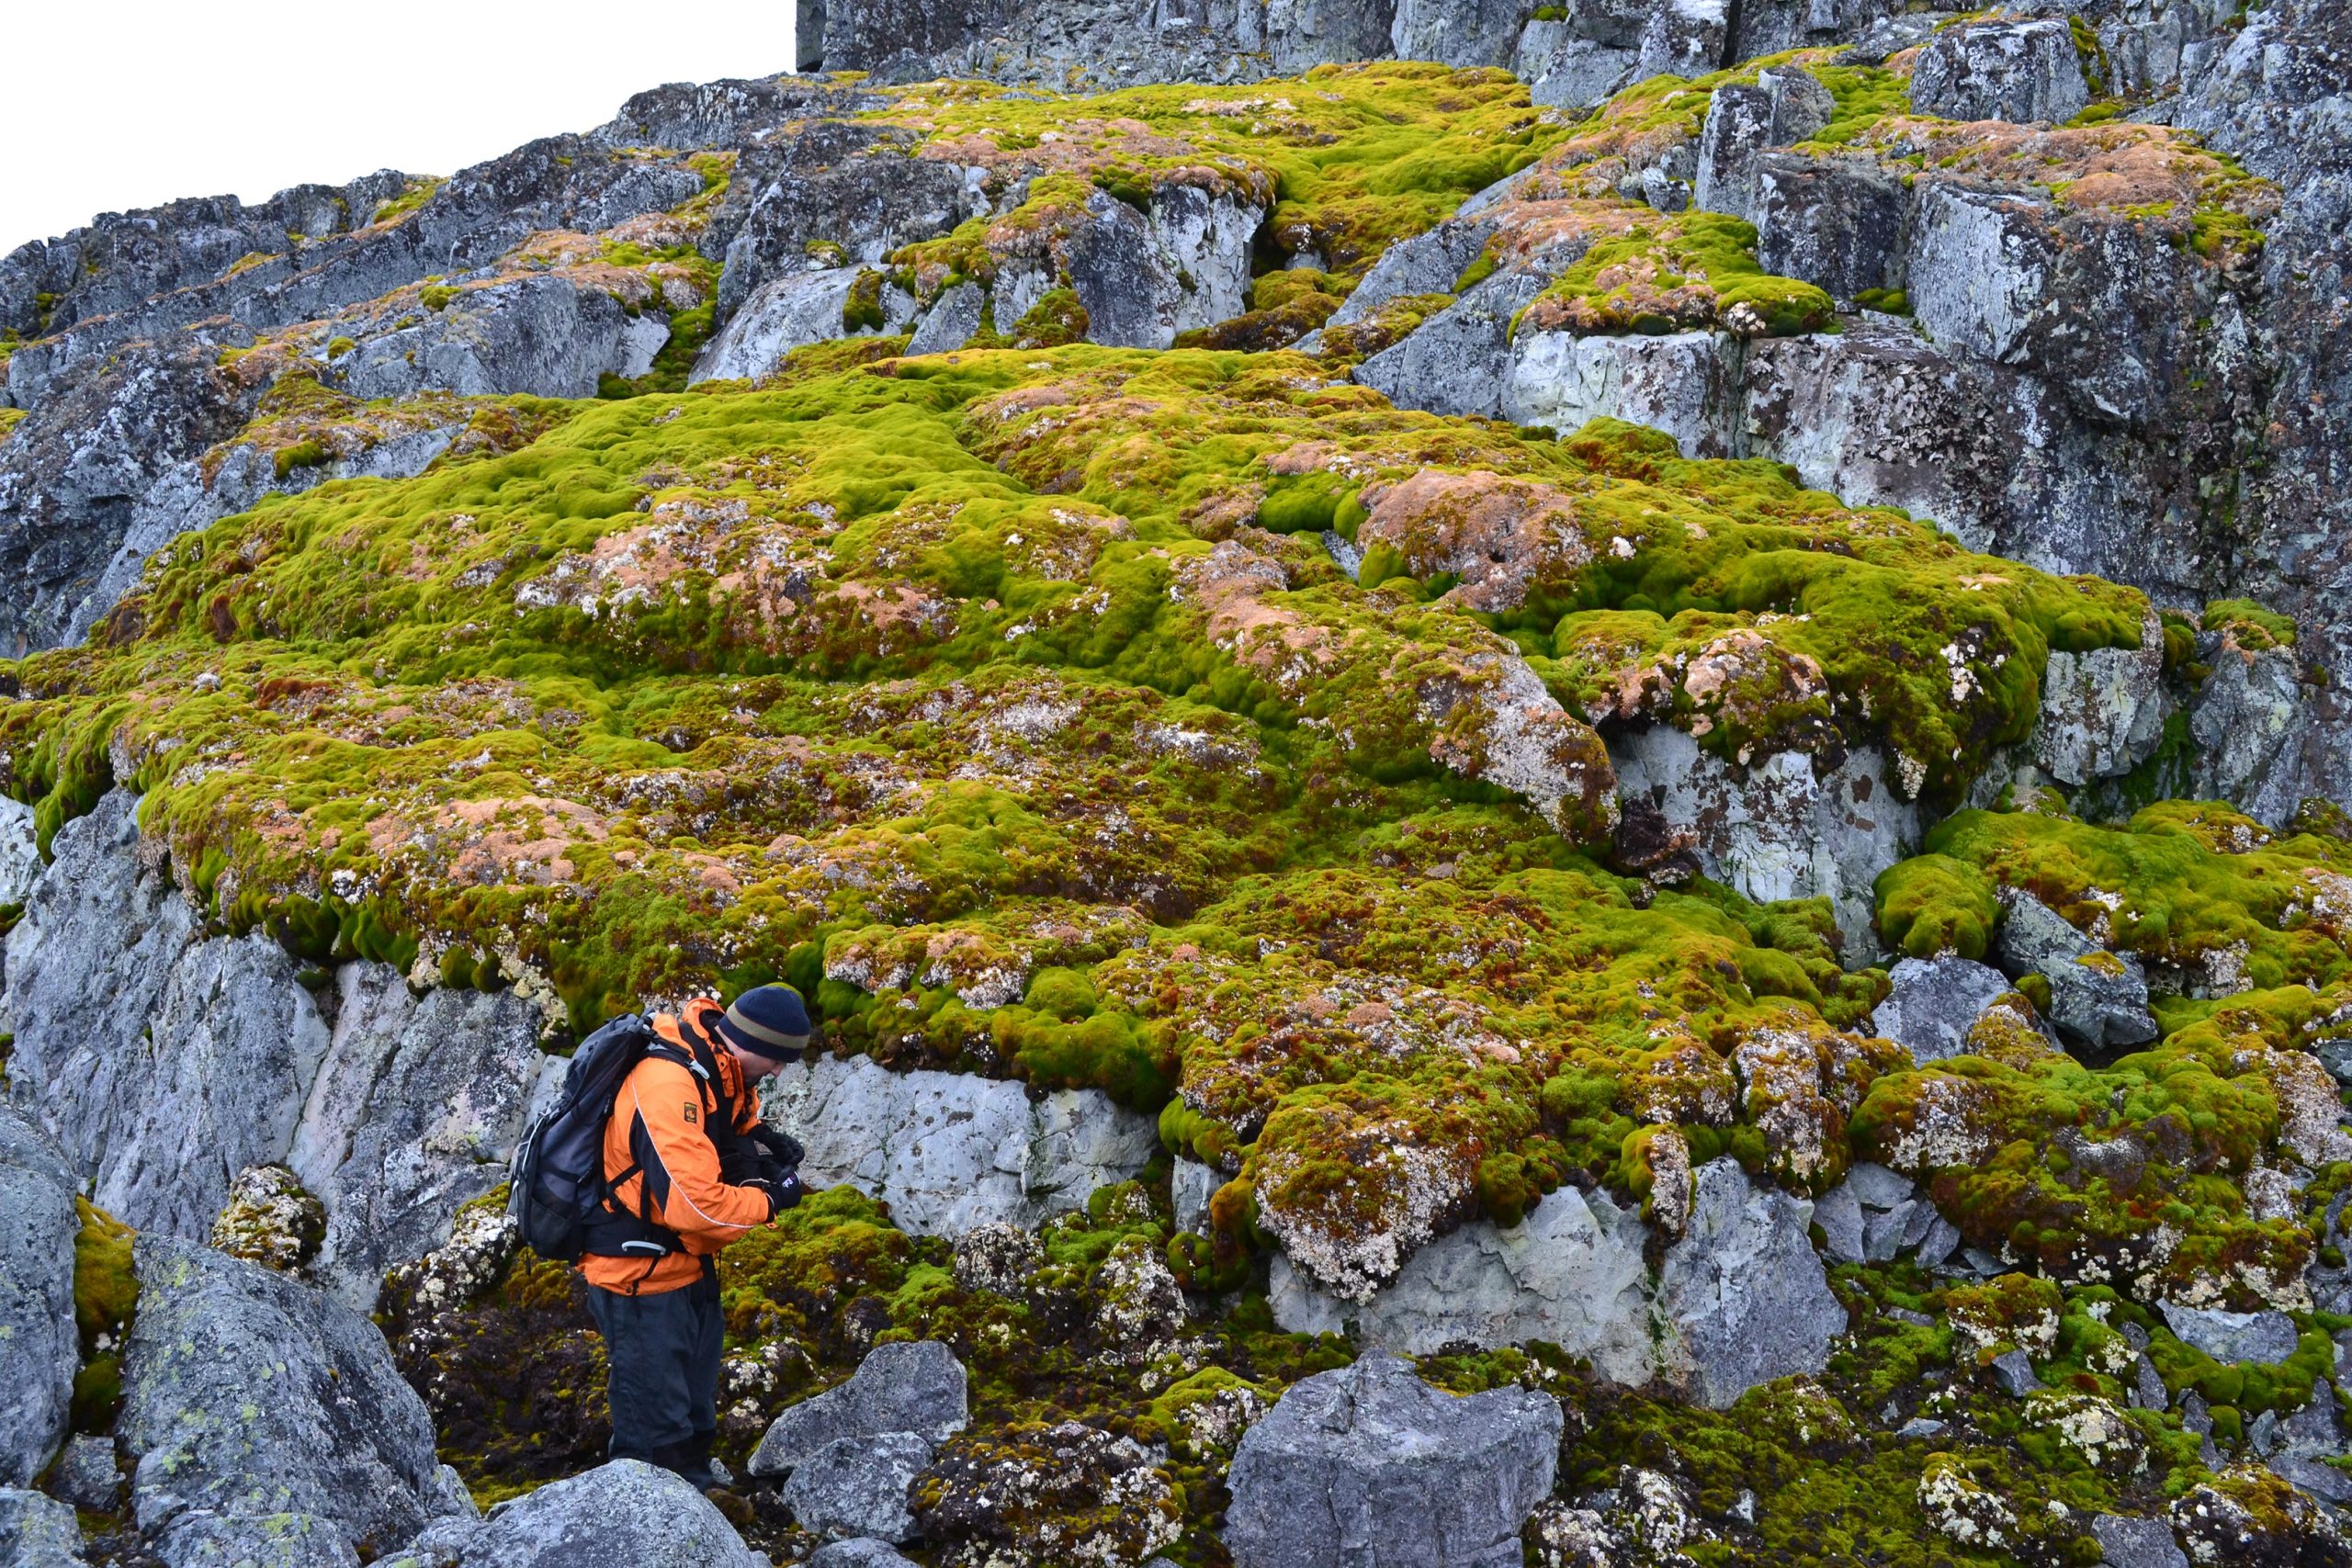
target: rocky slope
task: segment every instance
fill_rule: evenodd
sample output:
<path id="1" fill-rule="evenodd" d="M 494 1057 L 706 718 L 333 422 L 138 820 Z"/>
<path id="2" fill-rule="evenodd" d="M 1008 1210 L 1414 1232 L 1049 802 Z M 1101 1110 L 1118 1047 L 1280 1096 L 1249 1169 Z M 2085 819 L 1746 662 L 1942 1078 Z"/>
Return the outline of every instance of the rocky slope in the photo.
<path id="1" fill-rule="evenodd" d="M 2343 1562 L 2339 1335 L 2352 1332 L 2342 1216 L 2352 1163 L 2352 834 L 2340 372 L 2346 21 L 2317 1 L 2115 0 L 1954 16 L 1894 3 L 1169 1 L 1151 6 L 804 4 L 802 74 L 642 93 L 610 123 L 466 170 L 119 214 L 0 260 L 0 1051 L 2 1556 L 27 1563 L 745 1562 L 888 1564 Z M 579 1037 L 612 1012 L 778 978 L 808 994 L 824 1039 L 767 1097 L 826 1191 L 727 1256 L 723 1450 L 742 1479 L 707 1502 L 642 1466 L 602 1466 L 601 1352 L 567 1270 L 517 1249 L 497 1201 L 506 1157 Z"/>

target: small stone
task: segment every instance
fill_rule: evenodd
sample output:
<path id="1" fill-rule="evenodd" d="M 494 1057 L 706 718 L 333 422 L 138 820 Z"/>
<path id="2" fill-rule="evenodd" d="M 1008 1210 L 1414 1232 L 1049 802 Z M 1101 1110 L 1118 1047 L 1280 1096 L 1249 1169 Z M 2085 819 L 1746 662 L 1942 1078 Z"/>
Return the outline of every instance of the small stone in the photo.
<path id="1" fill-rule="evenodd" d="M 1044 1261 L 1043 1248 L 1034 1234 L 1007 1222 L 981 1225 L 957 1238 L 955 1247 L 955 1274 L 958 1284 L 967 1290 L 986 1292 L 1011 1297 L 1020 1296 L 1029 1277 Z"/>
<path id="2" fill-rule="evenodd" d="M 870 1538 L 859 1538 L 830 1543 L 818 1549 L 807 1561 L 806 1568 L 915 1568 L 914 1564 L 888 1542 Z"/>
<path id="3" fill-rule="evenodd" d="M 69 1439 L 50 1477 L 48 1488 L 52 1495 L 82 1509 L 96 1513 L 119 1512 L 123 1499 L 123 1481 L 110 1438 L 83 1434 Z"/>
<path id="4" fill-rule="evenodd" d="M 1911 1179 L 1883 1165 L 1865 1161 L 1851 1167 L 1847 1179 L 1859 1201 L 1865 1209 L 1885 1212 L 1910 1201 L 1915 1194 L 1915 1186 Z"/>
<path id="5" fill-rule="evenodd" d="M 912 1540 L 916 1529 L 907 1494 L 917 1476 L 930 1461 L 935 1446 L 930 1438 L 908 1431 L 837 1439 L 799 1461 L 781 1493 L 801 1528 L 820 1535 L 872 1538 L 896 1543 Z"/>
<path id="6" fill-rule="evenodd" d="M 2161 1519 L 2107 1514 L 2094 1517 L 2090 1532 L 2098 1542 L 2108 1568 L 2188 1568 L 2188 1559 L 2180 1548 L 2168 1523 Z"/>
<path id="7" fill-rule="evenodd" d="M 1932 1437 L 1946 1429 L 1947 1423 L 1941 1420 L 1928 1417 L 1913 1417 L 1897 1429 L 1894 1435 L 1899 1439 L 1914 1439 Z"/>
<path id="8" fill-rule="evenodd" d="M 1989 1364 L 1998 1384 L 2007 1393 L 2018 1398 L 2044 1385 L 2035 1372 L 2030 1357 L 2023 1350 L 2013 1349 L 1995 1358 Z"/>
<path id="9" fill-rule="evenodd" d="M 850 1380 L 785 1410 L 771 1425 L 749 1464 L 752 1475 L 766 1476 L 784 1474 L 827 1446 L 844 1438 L 874 1438 L 890 1432 L 914 1432 L 936 1443 L 965 1428 L 968 1419 L 966 1371 L 948 1346 L 939 1341 L 889 1342 L 874 1348 Z"/>
<path id="10" fill-rule="evenodd" d="M 2165 1385 L 2152 1360 L 2143 1353 L 2135 1358 L 2133 1386 L 2131 1391 L 2132 1402 L 2137 1407 L 2158 1411 L 2169 1408 L 2170 1396 Z"/>
<path id="11" fill-rule="evenodd" d="M 1865 1260 L 1864 1215 L 1849 1181 L 1842 1181 L 1815 1201 L 1814 1221 L 1824 1232 L 1826 1254 L 1836 1263 L 1857 1264 Z"/>
<path id="12" fill-rule="evenodd" d="M 227 1201 L 211 1229 L 210 1243 L 219 1249 L 282 1272 L 298 1273 L 315 1257 L 328 1227 L 324 1208 L 284 1166 L 268 1164 L 245 1168 L 232 1181 Z"/>
<path id="13" fill-rule="evenodd" d="M 2298 1337 L 2292 1319 L 2277 1310 L 2245 1314 L 2188 1307 L 2166 1302 L 2160 1306 L 2168 1327 L 2183 1342 L 2222 1362 L 2249 1361 L 2275 1365 L 2287 1360 L 2297 1349 Z"/>
<path id="14" fill-rule="evenodd" d="M 1951 1222 L 1937 1214 L 1918 1246 L 1916 1258 L 1922 1269 L 1934 1269 L 1942 1266 L 1959 1245 L 1960 1234 Z"/>
<path id="15" fill-rule="evenodd" d="M 2110 1048 L 2144 1043 L 2158 1038 L 2159 1029 L 2148 1008 L 2148 987 L 2139 960 L 2098 946 L 2033 896 L 2012 887 L 2001 889 L 2005 913 L 1996 942 L 2003 967 L 2015 977 L 2039 972 L 2051 983 L 2051 1021 L 2063 1031 L 2097 1047 Z"/>

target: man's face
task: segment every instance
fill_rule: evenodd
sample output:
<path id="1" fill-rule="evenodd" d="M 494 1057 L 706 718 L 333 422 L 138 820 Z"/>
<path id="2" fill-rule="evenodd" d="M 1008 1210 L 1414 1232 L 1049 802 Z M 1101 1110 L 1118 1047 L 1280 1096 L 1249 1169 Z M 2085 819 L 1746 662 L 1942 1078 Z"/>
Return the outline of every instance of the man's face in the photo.
<path id="1" fill-rule="evenodd" d="M 784 1063 L 757 1055 L 729 1043 L 729 1048 L 733 1053 L 747 1082 L 756 1083 L 779 1071 Z"/>

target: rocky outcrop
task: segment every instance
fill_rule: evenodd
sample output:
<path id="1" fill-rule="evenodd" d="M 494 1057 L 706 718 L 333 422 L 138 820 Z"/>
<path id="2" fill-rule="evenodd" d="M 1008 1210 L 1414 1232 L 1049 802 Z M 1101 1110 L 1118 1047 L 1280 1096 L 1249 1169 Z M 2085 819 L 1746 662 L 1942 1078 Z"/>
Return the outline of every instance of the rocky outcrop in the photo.
<path id="1" fill-rule="evenodd" d="M 1928 960 L 1904 958 L 1889 970 L 1890 992 L 1872 1013 L 1876 1032 L 1904 1047 L 1917 1063 L 1925 1064 L 1968 1053 L 1970 1032 L 1996 999 L 2011 990 L 2010 980 L 1997 970 L 1951 953 Z"/>
<path id="2" fill-rule="evenodd" d="M 1880 873 L 1917 850 L 1920 829 L 1917 806 L 1903 800 L 1887 782 L 1883 756 L 1872 749 L 1857 749 L 1832 768 L 1810 752 L 1777 752 L 1741 769 L 1728 765 L 1681 730 L 1661 726 L 1613 738 L 1611 746 L 1623 799 L 1645 799 L 1672 827 L 1690 830 L 1702 872 L 1758 900 L 1829 897 L 1848 962 L 1866 962 L 1878 953 L 1871 887 Z"/>
<path id="3" fill-rule="evenodd" d="M 1668 1250 L 1657 1282 L 1657 1308 L 1669 1331 L 1660 1350 L 1661 1373 L 1701 1404 L 1720 1408 L 1759 1383 L 1826 1365 L 1832 1341 L 1846 1328 L 1846 1313 L 1828 1288 L 1822 1264 L 1806 1236 L 1814 1207 L 1808 1201 L 1754 1184 L 1736 1161 L 1725 1156 L 1698 1168 L 1682 1238 Z"/>
<path id="4" fill-rule="evenodd" d="M 2047 980 L 2051 990 L 2050 1021 L 2067 1034 L 2096 1049 L 2111 1049 L 2157 1039 L 2160 1030 L 2148 1010 L 2148 989 L 2143 970 L 2136 956 L 2116 953 L 2090 941 L 2040 900 L 2018 889 L 2001 889 L 2004 915 L 1996 942 L 2000 964 L 2014 979 L 2036 973 Z"/>
<path id="5" fill-rule="evenodd" d="M 1511 366 L 1511 330 L 1515 319 L 1540 293 L 1544 280 L 1533 273 L 1498 272 L 1478 283 L 1398 343 L 1364 360 L 1354 370 L 1354 379 L 1374 389 L 1399 406 L 1448 414 L 1500 415 Z"/>
<path id="6" fill-rule="evenodd" d="M 868 269 L 842 267 L 788 274 L 763 284 L 749 297 L 697 359 L 691 380 L 760 377 L 774 371 L 790 351 L 831 339 L 865 335 L 883 335 L 901 331 L 918 311 L 914 298 Z M 854 304 L 862 285 L 872 297 L 870 313 L 859 314 Z"/>
<path id="7" fill-rule="evenodd" d="M 628 310 L 609 290 L 557 275 L 497 281 L 457 291 L 438 310 L 427 310 L 420 321 L 388 331 L 355 333 L 356 346 L 331 361 L 330 378 L 342 389 L 362 400 L 409 398 L 432 389 L 475 397 L 518 394 L 560 398 L 593 398 L 605 376 L 630 378 L 644 375 L 670 335 L 666 312 Z M 331 321 L 328 330 L 341 332 L 345 324 Z"/>
<path id="8" fill-rule="evenodd" d="M 1521 1562 L 1520 1528 L 1552 1487 L 1563 1416 L 1555 1400 L 1525 1390 L 1506 1389 L 1460 1399 L 1428 1385 L 1401 1359 L 1374 1352 L 1345 1369 L 1303 1379 L 1242 1438 L 1229 1472 L 1225 1542 L 1238 1568 L 1396 1568 L 1441 1562 L 1472 1568 L 1512 1568 Z"/>
<path id="9" fill-rule="evenodd" d="M 40 1493 L 13 1487 L 0 1487 L 0 1560 L 14 1568 L 84 1568 L 81 1531 L 73 1506 Z"/>
<path id="10" fill-rule="evenodd" d="M 1920 53 L 1911 72 L 1910 97 L 1915 112 L 1954 119 L 2064 123 L 2087 105 L 2091 98 L 2075 37 L 2063 17 L 2031 20 L 1970 23 L 1939 30 Z"/>
<path id="11" fill-rule="evenodd" d="M 2076 785 L 2128 773 L 2154 751 L 2172 705 L 2163 682 L 2164 636 L 2153 614 L 2143 626 L 2139 649 L 2105 649 L 2079 654 L 2053 650 L 2046 667 L 2040 714 L 2030 745 L 2036 761 L 2064 784 Z"/>
<path id="12" fill-rule="evenodd" d="M 0 1102 L 0 1487 L 27 1487 L 48 1464 L 64 1436 L 80 1350 L 74 1315 L 74 1239 L 81 1225 L 74 1201 L 79 1186 L 76 1173 L 43 1134 L 14 1108 Z"/>
<path id="13" fill-rule="evenodd" d="M 1157 1129 L 1151 1119 L 1120 1109 L 1097 1090 L 1060 1090 L 1033 1102 L 1022 1084 L 927 1070 L 896 1074 L 864 1057 L 820 1057 L 812 1065 L 789 1065 L 763 1093 L 769 1120 L 798 1139 L 808 1150 L 802 1176 L 811 1186 L 850 1185 L 889 1203 L 895 1223 L 916 1235 L 954 1235 L 1004 1221 L 1028 1226 L 1082 1203 L 1096 1188 L 1131 1177 L 1158 1149 Z"/>
<path id="14" fill-rule="evenodd" d="M 2298 1335 L 2294 1321 L 2277 1310 L 2240 1313 L 2187 1306 L 2166 1301 L 2161 1305 L 2165 1325 L 2186 1344 L 2221 1362 L 2250 1362 L 2273 1366 L 2286 1360 L 2298 1348 Z"/>
<path id="15" fill-rule="evenodd" d="M 382 1560 L 385 1568 L 560 1568 L 591 1562 L 614 1568 L 760 1568 L 767 1560 L 751 1551 L 717 1506 L 679 1476 L 635 1460 L 621 1460 L 544 1486 L 498 1509 L 486 1520 L 450 1517 L 432 1525 L 407 1550 Z"/>
<path id="16" fill-rule="evenodd" d="M 1647 336 L 1585 335 L 1563 331 L 1522 332 L 1511 343 L 1500 412 L 1510 422 L 1572 433 L 1596 418 L 1609 417 L 1650 426 L 1673 435 L 1685 457 L 1724 457 L 1736 450 L 1738 416 L 1737 351 L 1723 334 L 1696 333 Z"/>
<path id="17" fill-rule="evenodd" d="M 889 1433 L 911 1434 L 934 1446 L 966 1427 L 968 1417 L 966 1371 L 948 1346 L 937 1341 L 891 1342 L 874 1348 L 847 1382 L 787 1408 L 770 1425 L 750 1463 L 753 1475 L 783 1475 L 838 1444 L 869 1441 Z"/>
<path id="18" fill-rule="evenodd" d="M 1915 1187 L 1910 1179 L 1882 1166 L 1867 1163 L 1855 1166 L 1846 1178 L 1815 1203 L 1814 1222 L 1825 1235 L 1824 1253 L 1833 1263 L 1884 1263 L 1914 1248 L 1921 1268 L 1933 1269 L 1944 1263 L 1960 1243 L 1958 1232 Z"/>
<path id="19" fill-rule="evenodd" d="M 135 1248 L 141 1292 L 122 1368 L 125 1401 L 115 1436 L 135 1463 L 132 1507 L 141 1533 L 171 1568 L 281 1551 L 288 1537 L 301 1538 L 319 1559 L 354 1551 L 377 1558 L 409 1541 L 435 1517 L 472 1512 L 462 1485 L 437 1462 L 431 1420 L 414 1393 L 401 1379 L 376 1326 L 347 1307 L 260 1266 L 164 1237 L 142 1235 Z"/>
<path id="20" fill-rule="evenodd" d="M 2246 649 L 2232 632 L 2208 632 L 2199 638 L 2199 659 L 2209 671 L 2188 702 L 2188 731 L 2198 749 L 2188 789 L 2196 797 L 2227 800 L 2270 829 L 2284 828 L 2312 789 L 2307 748 L 2312 744 L 2314 708 L 2323 693 L 2308 680 L 2304 662 L 2294 646 Z"/>
<path id="21" fill-rule="evenodd" d="M 28 896 L 45 867 L 38 845 L 32 809 L 20 802 L 0 795 L 0 905 L 21 905 Z"/>

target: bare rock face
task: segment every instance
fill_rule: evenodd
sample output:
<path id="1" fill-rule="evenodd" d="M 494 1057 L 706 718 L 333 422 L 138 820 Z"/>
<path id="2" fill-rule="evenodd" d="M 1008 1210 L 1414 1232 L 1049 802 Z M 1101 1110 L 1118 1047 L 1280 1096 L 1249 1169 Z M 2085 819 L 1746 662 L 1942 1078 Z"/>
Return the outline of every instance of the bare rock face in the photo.
<path id="1" fill-rule="evenodd" d="M 1996 968 L 1948 953 L 1931 960 L 1904 958 L 1890 970 L 1891 991 L 1872 1014 L 1877 1032 L 1908 1050 L 1916 1063 L 1924 1064 L 1967 1053 L 1970 1032 L 1987 1008 L 2011 989 L 2010 980 Z"/>
<path id="2" fill-rule="evenodd" d="M 2225 799 L 2274 830 L 2286 825 L 2311 789 L 2306 748 L 2310 744 L 2318 691 L 2305 681 L 2305 666 L 2295 647 L 2246 649 L 2231 633 L 2208 633 L 2199 639 L 2199 659 L 2210 671 L 2188 705 L 2189 731 L 2199 749 L 2190 789 L 2197 797 Z"/>
<path id="3" fill-rule="evenodd" d="M 1527 0 L 1472 0 L 1466 5 L 1443 0 L 1396 0 L 1391 35 L 1395 54 L 1401 60 L 1430 60 L 1458 67 L 1509 65 L 1518 45 L 1521 29 L 1533 7 Z"/>
<path id="4" fill-rule="evenodd" d="M 784 274 L 758 287 L 698 356 L 690 379 L 752 378 L 773 372 L 791 350 L 841 337 L 887 334 L 902 329 L 916 315 L 916 300 L 903 290 L 859 266 Z M 863 280 L 871 278 L 874 315 L 854 316 L 853 300 Z"/>
<path id="5" fill-rule="evenodd" d="M 0 1559 L 15 1568 L 84 1568 L 85 1561 L 81 1553 L 82 1537 L 74 1507 L 41 1493 L 13 1487 L 0 1487 Z"/>
<path id="6" fill-rule="evenodd" d="M 417 324 L 355 334 L 356 346 L 331 362 L 330 379 L 360 399 L 408 398 L 430 389 L 480 397 L 518 393 L 558 398 L 593 398 L 605 375 L 629 378 L 644 375 L 670 334 L 665 311 L 629 313 L 610 291 L 557 276 L 516 278 L 463 289 Z"/>
<path id="7" fill-rule="evenodd" d="M 2163 631 L 2152 614 L 2143 624 L 2139 649 L 2105 649 L 2085 653 L 2052 652 L 2045 671 L 2041 712 L 2031 743 L 2036 761 L 2060 781 L 2074 786 L 2129 773 L 2154 750 L 2172 705 L 2163 684 Z"/>
<path id="8" fill-rule="evenodd" d="M 1350 1367 L 1301 1380 L 1242 1438 L 1229 1473 L 1225 1541 L 1238 1568 L 1394 1568 L 1439 1563 L 1475 1568 L 1514 1568 L 1521 1561 L 1519 1531 L 1553 1484 L 1562 1419 L 1559 1405 L 1549 1397 L 1513 1388 L 1458 1399 L 1421 1382 L 1404 1360 L 1374 1351 Z"/>
<path id="9" fill-rule="evenodd" d="M 1828 1288 L 1823 1266 L 1807 1237 L 1813 1207 L 1810 1201 L 1753 1184 L 1736 1161 L 1724 1156 L 1700 1168 L 1684 1236 L 1668 1249 L 1657 1285 L 1658 1308 L 1669 1329 L 1661 1352 L 1662 1371 L 1699 1403 L 1721 1408 L 1758 1383 L 1825 1367 L 1832 1340 L 1845 1329 L 1846 1313 Z"/>
<path id="10" fill-rule="evenodd" d="M 2075 41 L 2065 19 L 2045 18 L 2028 21 L 1966 24 L 1940 30 L 1920 53 L 1911 77 L 1911 100 L 1916 112 L 1954 119 L 2064 123 L 2089 103 L 2090 95 Z"/>
<path id="11" fill-rule="evenodd" d="M 1873 161 L 1772 152 L 1758 158 L 1755 170 L 1758 262 L 1767 271 L 1811 282 L 1848 306 L 1864 291 L 1887 288 L 1897 279 L 1909 197 L 1902 183 Z"/>
<path id="12" fill-rule="evenodd" d="M 1616 418 L 1662 430 L 1674 436 L 1685 457 L 1720 457 L 1734 455 L 1740 423 L 1736 349 L 1725 334 L 1695 333 L 1651 336 L 1582 335 L 1557 331 L 1521 333 L 1512 342 L 1501 415 L 1516 423 L 1546 426 L 1566 434 L 1600 417 Z"/>
<path id="13" fill-rule="evenodd" d="M 74 1240 L 80 1225 L 74 1199 L 80 1183 L 71 1166 L 41 1131 L 12 1106 L 0 1103 L 0 1487 L 28 1487 L 47 1465 L 65 1433 L 73 1383 L 81 1358 L 74 1315 Z"/>
<path id="14" fill-rule="evenodd" d="M 839 1443 L 868 1441 L 888 1433 L 912 1434 L 933 1445 L 964 1428 L 967 1420 L 966 1372 L 949 1347 L 934 1340 L 876 1345 L 849 1381 L 786 1409 L 768 1428 L 751 1461 L 752 1474 L 775 1475 L 791 1472 Z"/>
<path id="15" fill-rule="evenodd" d="M 1402 341 L 1364 360 L 1354 371 L 1355 379 L 1378 390 L 1399 406 L 1444 414 L 1499 414 L 1510 366 L 1513 319 L 1540 293 L 1544 281 L 1534 274 L 1499 271 L 1472 288 L 1453 304 L 1430 318 Z"/>

